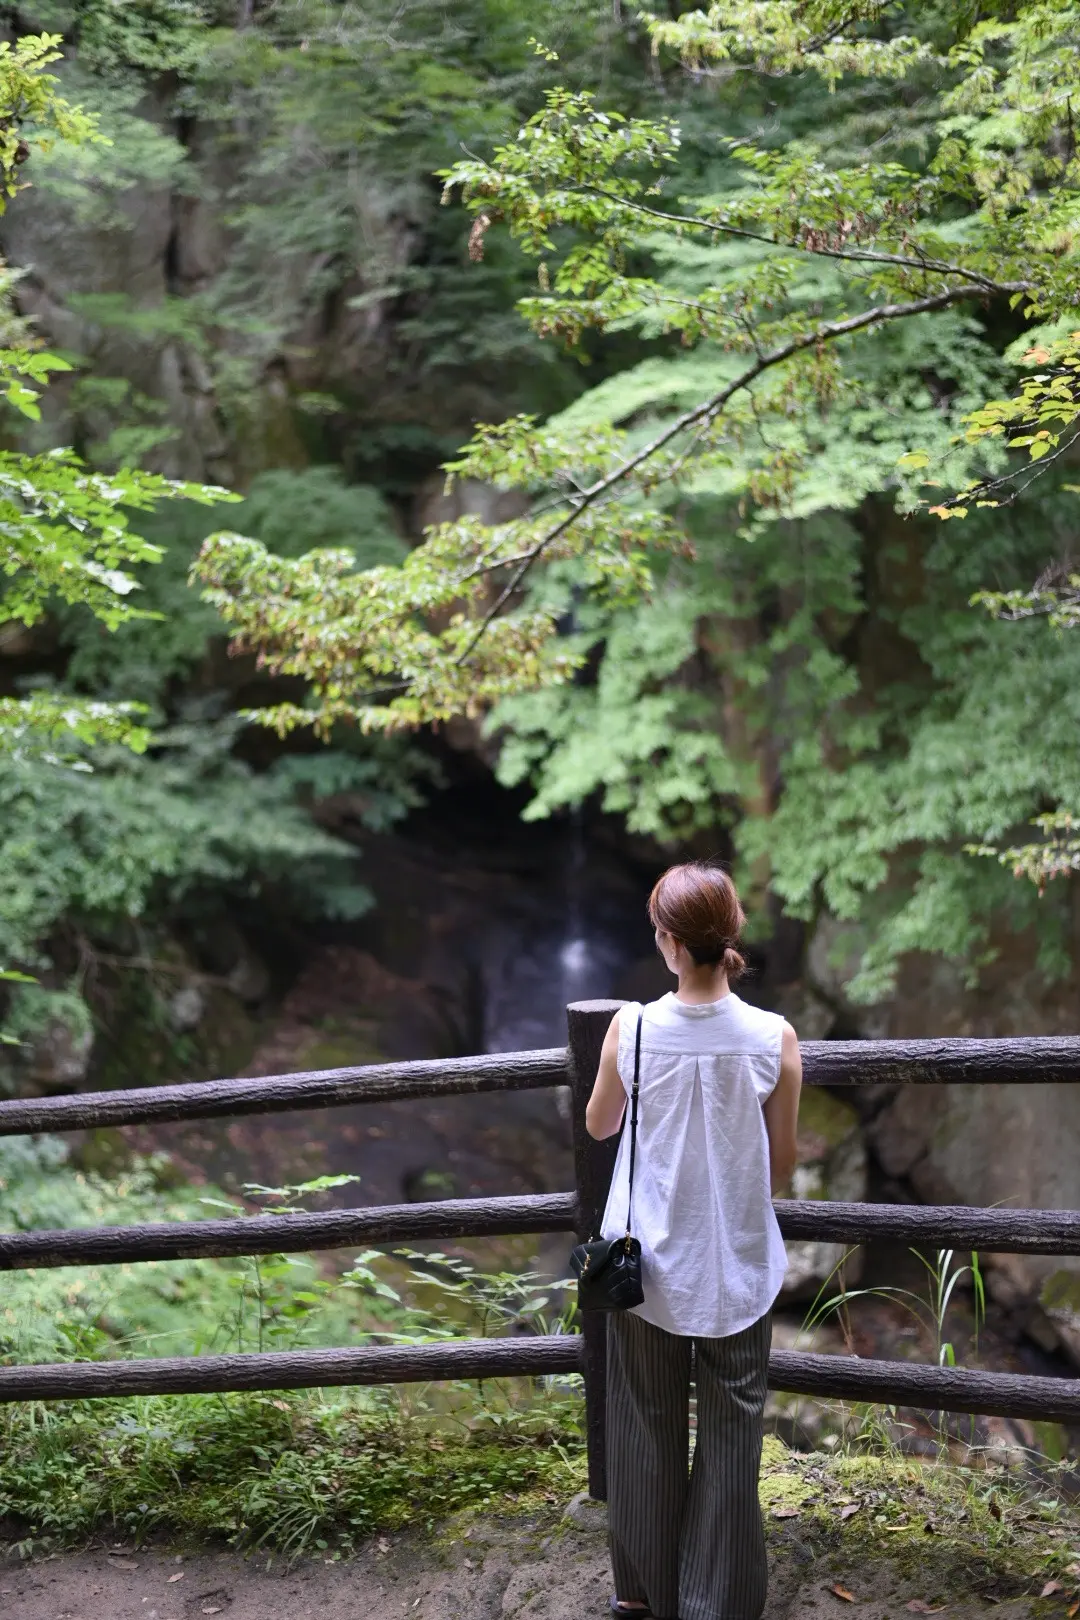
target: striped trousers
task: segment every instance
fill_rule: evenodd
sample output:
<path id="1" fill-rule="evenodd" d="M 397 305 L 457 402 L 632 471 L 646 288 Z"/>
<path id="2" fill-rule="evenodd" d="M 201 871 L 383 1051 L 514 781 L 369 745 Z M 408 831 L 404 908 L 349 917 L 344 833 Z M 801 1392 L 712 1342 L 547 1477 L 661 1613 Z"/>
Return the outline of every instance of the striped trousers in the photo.
<path id="1" fill-rule="evenodd" d="M 716 1339 L 675 1336 L 627 1312 L 613 1312 L 608 1319 L 607 1471 L 609 1536 L 616 1593 L 619 1600 L 645 1602 L 657 1620 L 758 1620 L 765 1603 L 767 1582 L 766 1548 L 758 1492 L 770 1333 L 769 1314 L 739 1334 Z M 692 1468 L 689 1459 L 689 1405 L 692 1374 L 697 1396 L 696 1440 Z"/>

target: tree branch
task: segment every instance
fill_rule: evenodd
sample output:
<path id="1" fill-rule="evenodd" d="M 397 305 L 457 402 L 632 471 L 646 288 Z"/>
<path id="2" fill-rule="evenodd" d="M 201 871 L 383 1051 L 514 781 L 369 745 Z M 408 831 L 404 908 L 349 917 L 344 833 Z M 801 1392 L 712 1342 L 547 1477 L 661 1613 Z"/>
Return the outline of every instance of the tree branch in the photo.
<path id="1" fill-rule="evenodd" d="M 460 666 L 468 660 L 488 628 L 522 584 L 534 565 L 580 516 L 686 430 L 698 424 L 714 421 L 735 394 L 749 387 L 762 374 L 798 354 L 876 325 L 942 309 L 973 296 L 971 287 L 948 288 L 940 293 L 904 303 L 880 305 L 845 320 L 826 322 L 759 357 L 734 380 L 703 403 L 684 413 L 627 461 L 582 492 L 574 508 L 527 553 L 455 662 Z"/>
<path id="2" fill-rule="evenodd" d="M 986 293 L 1008 293 L 1031 290 L 1032 282 L 997 282 L 980 272 L 945 261 L 921 257 L 916 259 L 868 250 L 824 249 L 811 247 L 797 241 L 787 242 L 742 227 L 710 221 L 701 217 L 673 214 L 634 200 L 620 197 L 597 187 L 585 186 L 584 191 L 666 224 L 681 225 L 756 242 L 785 251 L 797 251 L 820 257 L 851 262 L 887 265 L 922 273 L 933 273 L 963 278 Z"/>

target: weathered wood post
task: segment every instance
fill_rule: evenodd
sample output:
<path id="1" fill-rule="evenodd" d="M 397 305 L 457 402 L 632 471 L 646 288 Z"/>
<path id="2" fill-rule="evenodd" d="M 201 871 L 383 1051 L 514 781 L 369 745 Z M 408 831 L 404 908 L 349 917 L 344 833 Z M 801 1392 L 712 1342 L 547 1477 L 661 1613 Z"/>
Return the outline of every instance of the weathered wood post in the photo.
<path id="1" fill-rule="evenodd" d="M 615 1163 L 618 1136 L 601 1143 L 590 1138 L 585 1128 L 585 1110 L 596 1074 L 604 1037 L 615 1013 L 624 1002 L 597 1000 L 572 1003 L 568 1007 L 569 1080 L 572 1092 L 572 1120 L 577 1200 L 577 1230 L 580 1240 L 588 1237 L 603 1211 Z M 584 1367 L 587 1433 L 589 1494 L 593 1499 L 606 1501 L 606 1315 L 587 1311 L 582 1318 L 585 1356 Z"/>

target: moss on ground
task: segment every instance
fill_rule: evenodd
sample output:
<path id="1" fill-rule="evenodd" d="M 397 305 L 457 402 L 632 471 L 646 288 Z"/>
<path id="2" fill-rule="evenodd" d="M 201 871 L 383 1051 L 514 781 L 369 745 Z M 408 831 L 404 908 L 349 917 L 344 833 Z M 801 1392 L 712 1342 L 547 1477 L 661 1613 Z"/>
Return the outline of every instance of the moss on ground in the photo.
<path id="1" fill-rule="evenodd" d="M 943 1603 L 975 1595 L 998 1599 L 1024 1594 L 1036 1598 L 1050 1582 L 1044 1612 L 1058 1614 L 1080 1600 L 1080 1506 L 1057 1486 L 1053 1468 L 1029 1475 L 960 1466 L 950 1461 L 920 1462 L 892 1450 L 830 1456 L 789 1452 L 776 1439 L 769 1439 L 763 1464 L 761 1500 L 771 1538 L 780 1545 L 798 1540 L 818 1557 L 833 1555 L 837 1571 L 886 1557 L 900 1575 L 917 1579 L 927 1601 Z"/>

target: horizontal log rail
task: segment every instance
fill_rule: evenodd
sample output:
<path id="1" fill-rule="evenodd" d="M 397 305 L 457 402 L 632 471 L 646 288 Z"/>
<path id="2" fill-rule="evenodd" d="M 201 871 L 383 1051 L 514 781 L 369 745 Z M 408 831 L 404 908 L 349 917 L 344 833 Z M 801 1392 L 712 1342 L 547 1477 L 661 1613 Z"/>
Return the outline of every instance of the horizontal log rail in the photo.
<path id="1" fill-rule="evenodd" d="M 1015 1209 L 1006 1207 L 932 1206 L 832 1202 L 811 1200 L 780 1200 L 774 1205 L 784 1239 L 853 1244 L 886 1241 L 944 1249 L 974 1250 L 989 1253 L 1080 1255 L 1080 1212 L 1071 1210 Z"/>
<path id="2" fill-rule="evenodd" d="M 826 1041 L 801 1043 L 805 1080 L 811 1084 L 839 1086 L 934 1084 L 1031 1084 L 1080 1082 L 1080 1038 L 1076 1037 L 978 1038 L 863 1041 Z"/>
<path id="3" fill-rule="evenodd" d="M 770 1356 L 769 1387 L 777 1391 L 857 1403 L 878 1403 L 926 1410 L 991 1416 L 998 1415 L 1074 1424 L 1080 1423 L 1080 1380 L 943 1367 L 926 1364 L 776 1350 Z"/>
<path id="4" fill-rule="evenodd" d="M 0 1271 L 25 1269 L 292 1253 L 431 1240 L 574 1231 L 579 1223 L 575 1193 L 468 1199 L 289 1214 L 0 1234 Z M 984 1252 L 1080 1255 L 1080 1212 L 778 1200 L 775 1208 L 784 1239 L 852 1244 L 886 1240 L 938 1248 L 976 1249 Z"/>
<path id="5" fill-rule="evenodd" d="M 111 1361 L 42 1364 L 0 1368 L 0 1403 L 145 1395 L 209 1393 L 562 1375 L 583 1371 L 583 1340 L 574 1334 L 539 1337 L 449 1341 L 419 1345 L 391 1345 Z M 1018 1416 L 1047 1421 L 1080 1423 L 1080 1381 L 789 1351 L 773 1351 L 769 1366 L 769 1387 L 778 1392 L 959 1413 Z"/>
<path id="6" fill-rule="evenodd" d="M 0 1235 L 0 1271 L 20 1269 L 304 1252 L 437 1239 L 574 1231 L 578 1203 L 573 1193 L 445 1201 L 320 1212 L 76 1229 L 42 1230 Z"/>
<path id="7" fill-rule="evenodd" d="M 74 1093 L 39 1099 L 13 1099 L 0 1102 L 0 1136 L 99 1128 L 144 1123 L 232 1117 L 418 1098 L 554 1087 L 567 1084 L 567 1061 L 564 1047 L 545 1050 L 361 1066 L 265 1077 L 229 1079 L 111 1091 Z"/>
<path id="8" fill-rule="evenodd" d="M 580 1337 L 574 1334 L 530 1337 L 449 1341 L 415 1345 L 380 1345 L 339 1349 L 309 1348 L 290 1351 L 233 1353 L 182 1357 L 26 1365 L 0 1368 L 0 1402 L 141 1395 L 234 1392 L 556 1375 L 580 1371 Z"/>
<path id="9" fill-rule="evenodd" d="M 352 1067 L 275 1076 L 221 1080 L 0 1101 L 0 1136 L 238 1116 L 419 1098 L 551 1087 L 568 1084 L 567 1053 L 562 1047 L 548 1050 Z M 807 1042 L 802 1047 L 806 1084 L 844 1087 L 890 1084 L 1080 1083 L 1080 1037 L 1041 1037 L 1029 1039 Z"/>

